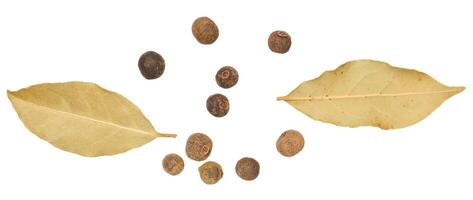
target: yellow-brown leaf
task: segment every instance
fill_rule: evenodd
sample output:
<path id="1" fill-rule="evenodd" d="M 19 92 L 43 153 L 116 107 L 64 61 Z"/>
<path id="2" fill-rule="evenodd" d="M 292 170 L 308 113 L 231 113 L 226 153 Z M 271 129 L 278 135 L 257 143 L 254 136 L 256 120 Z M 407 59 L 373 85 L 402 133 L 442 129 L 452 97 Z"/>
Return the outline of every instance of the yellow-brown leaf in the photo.
<path id="1" fill-rule="evenodd" d="M 394 67 L 386 63 L 372 60 L 356 60 L 344 64 L 333 71 L 327 71 L 317 78 L 304 82 L 289 94 L 277 99 L 287 101 L 290 105 L 314 119 L 342 126 L 354 127 L 363 126 L 373 126 L 388 129 L 403 128 L 414 124 L 425 118 L 446 100 L 450 97 L 463 91 L 465 87 L 448 87 L 438 82 L 428 75 L 424 73 L 413 70 Z"/>
<path id="2" fill-rule="evenodd" d="M 85 156 L 97 156 L 118 154 L 140 146 L 160 136 L 171 137 L 176 135 L 162 134 L 156 132 L 151 124 L 137 107 L 124 97 L 116 93 L 108 91 L 93 83 L 75 82 L 49 83 L 36 85 L 14 92 L 7 91 L 8 97 L 23 123 L 28 129 L 42 139 L 47 141 L 58 148 Z"/>

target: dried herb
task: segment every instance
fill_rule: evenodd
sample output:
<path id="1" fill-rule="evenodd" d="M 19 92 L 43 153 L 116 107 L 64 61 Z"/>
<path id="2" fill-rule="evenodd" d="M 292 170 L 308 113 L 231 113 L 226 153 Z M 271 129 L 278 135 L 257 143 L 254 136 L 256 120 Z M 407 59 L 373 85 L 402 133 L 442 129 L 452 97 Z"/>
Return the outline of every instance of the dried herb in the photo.
<path id="1" fill-rule="evenodd" d="M 36 85 L 14 92 L 7 91 L 8 97 L 23 123 L 28 129 L 42 139 L 63 150 L 85 156 L 98 156 L 118 154 L 140 146 L 158 137 L 175 137 L 175 135 L 158 133 L 138 108 L 131 102 L 121 95 L 104 89 L 94 83 L 74 82 L 65 83 L 49 83 Z"/>
<path id="2" fill-rule="evenodd" d="M 141 55 L 138 62 L 139 69 L 143 77 L 147 79 L 155 79 L 160 77 L 163 73 L 165 69 L 165 62 L 163 58 L 160 54 L 157 53 L 152 51 L 148 51 Z"/>
<path id="3" fill-rule="evenodd" d="M 249 180 L 248 181 L 256 179 L 259 174 L 260 169 L 260 165 L 259 164 L 255 159 L 248 157 L 244 157 L 238 161 L 235 167 L 236 172 L 239 177 L 245 180 Z"/>
<path id="4" fill-rule="evenodd" d="M 202 161 L 208 158 L 212 150 L 212 141 L 207 135 L 200 133 L 195 133 L 190 136 L 189 137 L 186 144 L 186 149 L 185 147 L 186 154 L 190 159 L 198 161 Z"/>
<path id="5" fill-rule="evenodd" d="M 302 134 L 295 130 L 288 130 L 281 134 L 276 143 L 276 147 L 278 151 L 278 152 L 287 157 L 291 157 L 295 155 L 300 152 L 303 148 L 305 143 Z"/>
<path id="6" fill-rule="evenodd" d="M 206 106 L 209 113 L 216 117 L 222 117 L 226 115 L 229 111 L 230 107 L 229 101 L 226 96 L 225 96 L 221 94 L 216 94 L 209 96 L 206 103 Z"/>
<path id="7" fill-rule="evenodd" d="M 239 78 L 239 77 L 238 73 L 236 69 L 230 66 L 225 66 L 218 70 L 215 77 L 217 84 L 221 87 L 227 89 L 233 87 L 238 82 Z"/>
<path id="8" fill-rule="evenodd" d="M 214 184 L 218 182 L 223 176 L 223 171 L 221 166 L 217 163 L 212 161 L 208 161 L 199 167 L 198 170 L 201 178 L 204 183 L 209 184 Z"/>
<path id="9" fill-rule="evenodd" d="M 271 33 L 268 39 L 268 45 L 271 51 L 278 53 L 284 54 L 284 53 L 288 52 L 292 44 L 290 35 L 287 32 L 278 30 Z"/>
<path id="10" fill-rule="evenodd" d="M 162 161 L 162 165 L 164 170 L 169 174 L 174 176 L 179 174 L 183 171 L 184 167 L 184 162 L 182 158 L 179 155 L 175 154 L 167 154 Z"/>
<path id="11" fill-rule="evenodd" d="M 362 126 L 373 126 L 385 129 L 393 129 L 406 127 L 414 124 L 425 118 L 450 97 L 463 91 L 465 87 L 448 87 L 438 82 L 428 75 L 424 73 L 413 70 L 394 67 L 386 63 L 372 60 L 358 60 L 345 63 L 333 71 L 327 71 L 318 78 L 304 82 L 287 96 L 277 98 L 286 101 L 291 105 L 311 118 L 341 126 L 355 127 Z"/>
<path id="12" fill-rule="evenodd" d="M 199 17 L 193 22 L 192 27 L 192 32 L 194 36 L 197 40 L 199 42 L 202 44 L 210 44 L 214 43 L 217 39 L 219 35 L 219 30 L 217 26 L 210 18 L 206 17 Z"/>

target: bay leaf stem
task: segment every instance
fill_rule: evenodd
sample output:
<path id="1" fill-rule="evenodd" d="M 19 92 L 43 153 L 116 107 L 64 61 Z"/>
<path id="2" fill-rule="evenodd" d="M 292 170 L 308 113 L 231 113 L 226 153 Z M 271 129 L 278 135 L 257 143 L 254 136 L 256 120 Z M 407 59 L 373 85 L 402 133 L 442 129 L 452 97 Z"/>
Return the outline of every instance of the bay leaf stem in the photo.
<path id="1" fill-rule="evenodd" d="M 175 134 L 163 133 L 159 133 L 158 131 L 157 136 L 160 137 L 170 137 L 175 138 L 178 136 Z"/>

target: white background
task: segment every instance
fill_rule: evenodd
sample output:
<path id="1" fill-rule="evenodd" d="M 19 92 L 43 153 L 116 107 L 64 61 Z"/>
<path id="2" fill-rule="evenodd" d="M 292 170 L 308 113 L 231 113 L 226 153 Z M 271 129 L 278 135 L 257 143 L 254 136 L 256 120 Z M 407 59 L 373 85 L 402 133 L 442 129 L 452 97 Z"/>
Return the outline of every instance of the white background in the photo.
<path id="1" fill-rule="evenodd" d="M 423 199 L 473 199 L 473 176 L 472 85 L 473 7 L 466 1 L 372 1 L 362 0 L 311 2 L 279 1 L 188 1 L 79 1 L 73 2 L 45 0 L 40 1 L 4 0 L 0 2 L 0 89 L 3 93 L 0 98 L 0 199 L 253 199 Z M 285 103 L 275 101 L 277 96 L 286 95 L 302 81 L 313 78 L 350 60 L 367 58 L 379 60 L 425 72 L 447 85 L 468 87 L 464 92 L 450 99 L 427 118 L 414 126 L 397 130 L 385 131 L 375 128 L 344 128 L 311 120 Z M 72 80 L 93 82 L 127 97 L 141 109 L 159 131 L 180 134 L 176 139 L 157 139 L 141 147 L 120 155 L 95 158 L 86 158 L 57 149 L 30 133 L 18 118 L 5 94 L 6 89 L 15 90 L 42 82 L 63 82 Z M 209 159 L 222 163 L 225 175 L 217 185 L 206 185 L 200 180 L 197 169 L 200 164 L 185 157 L 184 148 L 187 137 L 194 132 L 204 132 L 214 140 L 214 149 Z M 275 149 L 275 140 L 285 129 L 296 129 L 304 134 L 306 141 L 304 151 L 292 158 L 284 158 Z M 166 60 L 166 69 L 161 79 L 145 80 L 138 71 L 137 62 L 140 55 L 147 50 L 158 51 Z M 197 43 L 190 31 L 193 20 L 200 16 L 209 16 L 219 25 L 220 36 L 214 45 L 206 46 Z M 235 162 L 243 156 L 255 157 L 261 164 L 261 174 L 255 181 L 247 182 L 237 177 L 234 171 Z M 286 30 L 292 36 L 293 44 L 289 53 L 283 55 L 271 53 L 267 47 L 267 36 L 276 29 Z M 212 117 L 205 109 L 206 97 L 217 92 L 227 95 L 231 103 L 231 112 L 222 119 Z M 214 79 L 215 72 L 224 65 L 231 65 L 240 71 L 240 81 L 235 87 L 225 90 L 218 87 Z M 184 172 L 175 178 L 162 171 L 161 160 L 168 153 L 178 153 L 186 159 Z"/>

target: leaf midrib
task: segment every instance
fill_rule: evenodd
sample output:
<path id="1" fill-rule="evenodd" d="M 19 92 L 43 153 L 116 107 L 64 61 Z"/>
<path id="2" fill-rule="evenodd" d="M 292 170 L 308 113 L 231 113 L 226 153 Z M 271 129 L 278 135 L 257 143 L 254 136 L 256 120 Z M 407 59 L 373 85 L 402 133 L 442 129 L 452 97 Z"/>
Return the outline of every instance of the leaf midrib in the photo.
<path id="1" fill-rule="evenodd" d="M 416 92 L 394 93 L 375 93 L 371 94 L 353 95 L 347 95 L 327 96 L 329 95 L 321 96 L 292 96 L 278 97 L 278 100 L 299 101 L 316 100 L 323 100 L 344 99 L 360 98 L 379 97 L 399 97 L 401 96 L 420 95 L 438 94 L 443 93 L 456 93 L 460 92 L 464 90 L 464 87 L 454 87 L 451 89 L 438 91 Z"/>
<path id="2" fill-rule="evenodd" d="M 76 114 L 69 112 L 67 112 L 60 110 L 37 104 L 33 102 L 28 101 L 16 96 L 13 92 L 8 91 L 8 94 L 14 98 L 25 103 L 30 104 L 43 109 L 62 114 L 69 115 L 73 117 L 78 118 L 83 120 L 87 120 L 100 123 L 109 126 L 134 132 L 141 134 L 148 135 L 155 137 L 157 136 L 157 134 L 153 132 L 148 132 L 141 130 L 128 127 L 120 125 L 110 122 L 98 120 L 90 117 Z"/>

